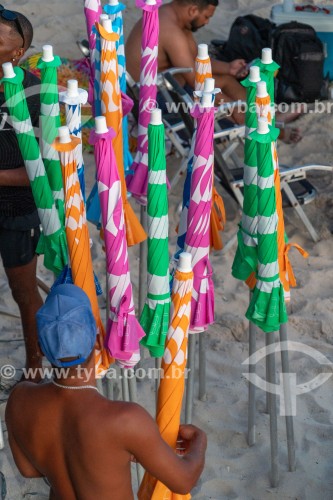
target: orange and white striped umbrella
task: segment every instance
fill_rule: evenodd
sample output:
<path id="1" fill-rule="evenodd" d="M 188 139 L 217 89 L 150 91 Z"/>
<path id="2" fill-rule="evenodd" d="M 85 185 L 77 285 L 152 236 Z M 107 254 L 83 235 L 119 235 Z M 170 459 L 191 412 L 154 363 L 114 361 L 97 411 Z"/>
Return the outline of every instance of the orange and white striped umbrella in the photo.
<path id="1" fill-rule="evenodd" d="M 86 217 L 85 206 L 80 187 L 76 166 L 76 155 L 75 150 L 81 140 L 73 136 L 69 136 L 69 132 L 67 127 L 60 127 L 59 131 L 60 137 L 55 140 L 54 144 L 54 148 L 59 152 L 63 178 L 65 201 L 65 227 L 68 246 L 69 260 L 74 284 L 83 289 L 89 298 L 97 327 L 97 337 L 95 349 L 95 359 L 96 377 L 102 376 L 107 370 L 113 360 L 104 347 L 104 341 L 105 333 L 103 324 L 100 317 L 94 278 L 92 260 L 90 249 L 90 241 Z M 63 142 L 62 136 L 67 136 L 65 140 L 70 142 Z"/>
<path id="2" fill-rule="evenodd" d="M 113 128 L 116 134 L 113 140 L 113 147 L 116 159 L 121 184 L 122 198 L 124 209 L 127 242 L 128 246 L 132 246 L 145 240 L 147 236 L 132 208 L 127 198 L 127 191 L 124 170 L 123 143 L 122 120 L 123 113 L 121 95 L 118 74 L 118 67 L 116 47 L 116 43 L 119 39 L 119 35 L 112 32 L 111 19 L 103 20 L 103 25 L 96 23 L 96 28 L 101 38 L 101 84 L 100 88 L 101 96 L 101 110 L 106 119 L 107 126 Z"/>
<path id="3" fill-rule="evenodd" d="M 158 393 L 157 412 L 156 420 L 162 437 L 167 443 L 171 447 L 176 451 L 176 444 L 179 430 L 183 395 L 185 384 L 184 374 L 187 360 L 187 352 L 188 334 L 191 311 L 191 300 L 193 284 L 193 273 L 191 269 L 191 256 L 187 253 L 181 253 L 179 260 L 179 265 L 175 273 L 173 282 L 171 312 L 171 321 L 167 336 L 166 345 L 161 367 L 161 380 Z M 139 500 L 190 500 L 191 494 L 182 495 L 173 493 L 162 483 L 145 472 L 138 494 Z"/>

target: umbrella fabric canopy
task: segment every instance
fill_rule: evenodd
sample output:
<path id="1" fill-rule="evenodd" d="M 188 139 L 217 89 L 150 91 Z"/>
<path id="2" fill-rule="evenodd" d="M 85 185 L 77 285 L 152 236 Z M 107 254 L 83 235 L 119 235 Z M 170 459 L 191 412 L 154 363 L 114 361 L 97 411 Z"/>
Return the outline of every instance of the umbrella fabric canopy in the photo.
<path id="1" fill-rule="evenodd" d="M 57 68 L 62 64 L 59 56 L 54 56 L 52 61 L 45 61 L 41 57 L 36 65 L 41 71 L 41 91 L 40 95 L 41 105 L 41 110 L 40 123 L 42 136 L 41 145 L 41 153 L 49 183 L 62 226 L 64 226 L 65 219 L 64 210 L 64 198 L 62 178 L 59 156 L 52 146 L 52 144 L 57 135 L 60 124 L 60 115 L 57 80 Z"/>
<path id="2" fill-rule="evenodd" d="M 163 356 L 169 323 L 170 299 L 168 241 L 168 207 L 166 175 L 165 136 L 164 124 L 157 125 L 149 124 L 148 129 L 148 197 L 147 202 L 148 224 L 148 248 L 147 265 L 148 273 L 147 298 L 140 319 L 140 323 L 146 333 L 146 337 L 140 343 L 149 349 L 151 356 L 158 357 Z"/>
<path id="3" fill-rule="evenodd" d="M 126 94 L 126 65 L 125 48 L 123 28 L 123 16 L 122 11 L 127 7 L 122 3 L 118 1 L 116 5 L 105 5 L 104 10 L 110 17 L 112 24 L 113 31 L 119 34 L 119 40 L 116 44 L 116 48 L 118 61 L 120 89 L 122 93 Z M 128 120 L 124 113 L 122 125 L 123 131 L 123 146 L 124 164 L 125 176 L 128 172 L 133 161 L 129 148 L 128 127 Z"/>
<path id="4" fill-rule="evenodd" d="M 211 61 L 209 56 L 204 58 L 201 58 L 198 54 L 195 60 L 195 90 L 198 91 L 203 91 L 204 87 L 204 82 L 206 78 L 211 78 L 212 74 Z"/>
<path id="5" fill-rule="evenodd" d="M 148 138 L 147 131 L 152 108 L 156 106 L 157 86 L 157 67 L 159 27 L 158 9 L 161 4 L 161 0 L 156 0 L 156 4 L 152 5 L 148 5 L 142 0 L 136 0 L 136 6 L 143 10 L 142 25 L 141 55 L 140 70 L 139 107 L 138 134 L 138 141 L 137 152 L 132 166 L 133 174 L 127 174 L 127 182 L 128 190 L 140 201 L 145 204 L 145 199 L 147 195 L 148 175 Z"/>
<path id="6" fill-rule="evenodd" d="M 71 95 L 71 93 L 67 91 L 59 93 L 60 102 L 64 102 L 65 106 L 66 124 L 68 126 L 70 134 L 80 139 L 80 142 L 75 149 L 77 170 L 82 194 L 84 201 L 86 201 L 85 192 L 84 165 L 83 155 L 82 151 L 81 132 L 82 127 L 81 124 L 81 105 L 86 104 L 88 97 L 88 92 L 82 89 L 77 89 L 77 95 Z"/>
<path id="7" fill-rule="evenodd" d="M 197 120 L 197 130 L 194 151 L 194 157 L 191 187 L 191 195 L 188 213 L 188 228 L 185 240 L 185 251 L 191 253 L 193 265 L 194 280 L 191 309 L 191 330 L 202 331 L 214 322 L 214 291 L 212 277 L 212 268 L 209 260 L 210 238 L 210 217 L 212 200 L 213 168 L 214 161 L 213 157 L 214 107 L 205 108 L 195 104 L 192 114 Z"/>
<path id="8" fill-rule="evenodd" d="M 166 346 L 161 367 L 163 376 L 159 385 L 157 407 L 157 422 L 162 438 L 175 450 L 179 430 L 182 402 L 185 384 L 184 374 L 187 358 L 187 346 L 190 317 L 192 288 L 193 284 L 193 272 L 181 272 L 178 267 L 175 273 L 172 292 L 171 321 L 167 336 Z M 149 499 L 154 500 L 166 499 L 171 500 L 187 500 L 191 498 L 191 494 L 181 495 L 172 493 L 166 486 L 155 478 L 145 473 L 138 495 L 139 500 Z"/>
<path id="9" fill-rule="evenodd" d="M 268 129 L 267 133 L 255 131 L 251 133 L 251 139 L 257 143 L 258 186 L 257 190 L 258 202 L 258 265 L 257 280 L 246 316 L 250 320 L 266 332 L 272 332 L 278 330 L 281 323 L 287 322 L 287 316 L 283 288 L 279 276 L 277 236 L 277 220 L 273 162 L 271 150 L 271 143 L 277 139 L 279 130 L 275 128 Z M 267 123 L 263 117 L 258 120 Z"/>
<path id="10" fill-rule="evenodd" d="M 64 183 L 65 199 L 66 231 L 70 264 L 74 284 L 83 289 L 89 297 L 97 327 L 97 336 L 95 348 L 95 362 L 96 376 L 101 376 L 105 374 L 112 360 L 104 346 L 104 339 L 105 335 L 104 328 L 100 316 L 96 292 L 90 248 L 90 241 L 88 228 L 86 219 L 85 206 L 81 191 L 76 168 L 76 156 L 75 149 L 81 141 L 72 135 L 70 143 L 61 143 L 57 138 L 54 144 L 55 149 L 60 152 L 60 158 Z"/>
<path id="11" fill-rule="evenodd" d="M 14 68 L 15 77 L 2 79 L 6 101 L 18 142 L 28 175 L 43 231 L 37 247 L 37 253 L 44 253 L 44 266 L 57 275 L 60 273 L 67 263 L 67 247 L 65 231 L 61 224 L 47 177 L 37 141 L 35 137 L 30 117 L 22 82 L 23 82 L 24 74 L 22 68 Z"/>
<path id="12" fill-rule="evenodd" d="M 121 190 L 121 186 L 111 139 L 115 136 L 115 132 L 111 129 L 102 135 L 92 131 L 90 141 L 94 146 L 97 174 L 97 178 L 103 223 L 106 254 L 110 310 L 109 321 L 108 319 L 106 345 L 118 364 L 124 367 L 134 366 L 139 360 L 139 340 L 145 335 L 135 316 L 132 287 L 130 277 Z"/>
<path id="13" fill-rule="evenodd" d="M 100 34 L 101 38 L 101 90 L 102 112 L 106 119 L 107 126 L 113 128 L 116 134 L 113 140 L 113 146 L 117 164 L 121 185 L 126 231 L 127 242 L 128 246 L 132 246 L 146 239 L 146 234 L 141 225 L 127 199 L 127 194 L 124 171 L 123 154 L 122 123 L 122 104 L 118 76 L 118 68 L 116 50 L 116 42 L 119 38 L 119 35 L 105 30 L 103 26 L 97 23 L 96 27 Z"/>
<path id="14" fill-rule="evenodd" d="M 244 149 L 244 196 L 242 217 L 238 234 L 238 246 L 232 267 L 232 275 L 236 278 L 247 282 L 252 290 L 255 285 L 255 274 L 257 267 L 257 226 L 258 222 L 257 215 L 258 202 L 257 195 L 257 142 L 252 140 L 250 134 L 257 128 L 256 97 L 256 84 L 260 80 L 259 71 L 251 68 L 250 74 L 246 79 L 242 81 L 242 85 L 246 87 L 247 93 L 247 105 L 245 117 L 246 135 Z"/>
<path id="15" fill-rule="evenodd" d="M 270 98 L 270 102 L 272 103 L 271 113 L 272 117 L 272 125 L 275 126 L 275 112 L 274 108 L 275 96 L 275 91 L 274 76 L 276 72 L 280 67 L 277 63 L 272 60 L 272 53 L 271 49 L 267 48 L 262 50 L 262 58 L 255 61 L 255 65 L 259 66 L 262 77 L 267 83 L 267 88 L 268 94 Z"/>
<path id="16" fill-rule="evenodd" d="M 86 22 L 90 53 L 90 67 L 89 90 L 89 101 L 92 105 L 94 102 L 94 97 L 95 63 L 95 56 L 94 52 L 96 45 L 96 35 L 93 30 L 94 24 L 98 21 L 100 16 L 102 12 L 101 4 L 100 0 L 84 0 L 84 11 Z"/>
<path id="17" fill-rule="evenodd" d="M 297 249 L 305 259 L 309 255 L 303 248 L 296 244 L 292 243 L 288 243 L 288 239 L 285 231 L 280 180 L 278 159 L 276 142 L 273 141 L 271 145 L 271 151 L 274 173 L 274 181 L 276 201 L 276 208 L 278 219 L 277 231 L 278 245 L 278 252 L 279 274 L 284 290 L 285 301 L 290 301 L 290 287 L 296 287 L 296 281 L 291 264 L 289 260 L 289 250 L 293 247 Z M 256 98 L 257 116 L 260 117 L 264 117 L 267 115 L 267 111 L 271 106 L 270 97 L 267 96 L 263 98 Z M 268 121 L 271 125 L 272 121 L 272 117 Z"/>

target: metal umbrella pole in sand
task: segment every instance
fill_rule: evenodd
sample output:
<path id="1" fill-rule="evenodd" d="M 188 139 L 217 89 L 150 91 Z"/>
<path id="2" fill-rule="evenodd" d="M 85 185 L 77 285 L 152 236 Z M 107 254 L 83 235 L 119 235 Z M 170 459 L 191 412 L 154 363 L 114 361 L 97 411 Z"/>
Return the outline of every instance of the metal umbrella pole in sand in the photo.
<path id="1" fill-rule="evenodd" d="M 140 343 L 148 349 L 152 357 L 159 358 L 164 354 L 165 342 L 169 324 L 170 298 L 168 238 L 168 202 L 166 178 L 165 132 L 161 117 L 161 109 L 156 109 L 151 114 L 151 119 L 148 128 L 148 185 L 147 202 L 148 224 L 148 245 L 147 266 L 148 270 L 147 285 L 147 298 L 139 321 L 146 334 Z"/>
<path id="2" fill-rule="evenodd" d="M 210 219 L 212 199 L 213 173 L 214 156 L 213 151 L 214 119 L 214 113 L 213 98 L 212 93 L 205 93 L 201 100 L 201 104 L 196 104 L 191 113 L 197 120 L 197 131 L 194 149 L 194 156 L 191 187 L 191 195 L 188 212 L 188 227 L 185 239 L 185 251 L 191 253 L 192 257 L 194 278 L 191 306 L 190 336 L 189 343 L 189 376 L 187 384 L 185 421 L 190 424 L 192 417 L 194 376 L 196 331 L 201 335 L 214 321 L 214 291 L 212 277 L 212 268 L 209 260 L 210 240 Z"/>
<path id="3" fill-rule="evenodd" d="M 61 224 L 40 152 L 31 121 L 23 86 L 24 73 L 22 69 L 17 67 L 14 69 L 11 63 L 4 63 L 3 68 L 4 77 L 2 80 L 6 102 L 12 122 L 17 138 L 19 146 L 26 168 L 43 231 L 38 244 L 37 253 L 44 254 L 44 266 L 58 276 L 67 264 L 67 247 L 65 231 Z"/>
<path id="4" fill-rule="evenodd" d="M 76 169 L 76 158 L 75 149 L 80 141 L 77 137 L 70 136 L 68 126 L 59 127 L 59 136 L 54 143 L 54 147 L 60 154 L 60 158 L 64 183 L 65 201 L 66 232 L 70 264 L 74 284 L 83 289 L 89 297 L 97 327 L 97 336 L 95 348 L 95 365 L 96 377 L 100 377 L 105 374 L 112 360 L 104 346 L 105 336 L 104 327 L 100 317 L 95 285 L 92 261 L 90 249 L 90 240 L 86 217 L 85 206 Z"/>
<path id="5" fill-rule="evenodd" d="M 161 435 L 168 445 L 176 451 L 177 447 L 177 440 L 181 417 L 182 403 L 185 385 L 185 371 L 187 356 L 188 333 L 191 310 L 191 299 L 193 283 L 193 273 L 191 267 L 191 255 L 184 252 L 180 254 L 177 270 L 174 276 L 172 292 L 171 313 L 171 321 L 168 331 L 165 350 L 162 361 L 162 372 L 164 376 L 160 384 L 158 392 L 157 411 L 156 420 Z M 159 500 L 163 499 L 174 500 L 187 500 L 191 498 L 190 494 L 181 495 L 173 493 L 162 483 L 146 472 L 138 493 L 139 500 Z"/>
<path id="6" fill-rule="evenodd" d="M 119 34 L 119 39 L 116 43 L 116 47 L 118 62 L 120 90 L 125 95 L 127 90 L 126 73 L 126 65 L 125 48 L 123 24 L 123 11 L 127 6 L 117 0 L 109 0 L 109 3 L 105 5 L 103 9 L 110 17 L 113 31 Z M 123 145 L 124 165 L 125 175 L 127 174 L 133 162 L 133 159 L 129 149 L 128 124 L 127 116 L 124 116 L 122 121 L 123 131 Z"/>

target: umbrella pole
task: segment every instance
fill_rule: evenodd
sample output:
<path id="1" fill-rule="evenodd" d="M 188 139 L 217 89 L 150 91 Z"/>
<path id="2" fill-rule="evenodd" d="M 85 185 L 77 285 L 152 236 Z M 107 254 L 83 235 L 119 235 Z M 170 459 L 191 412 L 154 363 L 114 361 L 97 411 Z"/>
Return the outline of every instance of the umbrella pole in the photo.
<path id="1" fill-rule="evenodd" d="M 103 379 L 100 378 L 96 379 L 96 385 L 101 395 L 104 395 L 103 385 L 102 380 Z"/>
<path id="2" fill-rule="evenodd" d="M 193 400 L 194 384 L 195 360 L 195 352 L 196 338 L 196 334 L 189 334 L 188 343 L 188 373 L 186 394 L 185 409 L 185 423 L 189 425 L 192 421 Z"/>
<path id="3" fill-rule="evenodd" d="M 122 399 L 127 402 L 130 401 L 129 390 L 127 373 L 127 369 L 123 369 L 123 368 L 120 371 L 121 373 L 120 377 L 121 375 L 122 394 Z"/>
<path id="4" fill-rule="evenodd" d="M 289 362 L 288 349 L 282 349 L 281 352 L 282 374 L 283 378 L 284 402 L 285 406 L 286 432 L 287 436 L 288 458 L 289 467 L 289 471 L 293 473 L 296 469 L 295 460 L 295 446 L 294 439 L 293 416 L 290 386 L 290 377 Z M 280 325 L 280 342 L 287 342 L 287 324 L 285 323 Z"/>
<path id="5" fill-rule="evenodd" d="M 279 479 L 278 462 L 278 451 L 277 428 L 277 416 L 276 393 L 270 392 L 267 387 L 268 402 L 269 406 L 270 424 L 271 459 L 271 487 L 277 487 Z M 268 362 L 267 361 L 268 372 L 266 378 L 269 384 L 275 387 L 276 383 L 275 357 L 275 353 L 273 352 L 267 356 Z M 275 332 L 265 333 L 266 341 L 266 346 L 267 348 L 275 343 Z"/>
<path id="6" fill-rule="evenodd" d="M 202 401 L 206 401 L 207 397 L 206 396 L 206 353 L 205 351 L 206 347 L 205 336 L 205 332 L 203 331 L 199 333 L 199 399 Z"/>
<path id="7" fill-rule="evenodd" d="M 162 358 L 158 357 L 160 358 L 155 358 L 155 367 L 157 375 L 155 382 L 155 389 L 156 405 L 157 403 L 158 391 L 160 383 L 161 375 L 161 368 Z"/>
<path id="8" fill-rule="evenodd" d="M 139 271 L 139 295 L 138 299 L 139 309 L 139 316 L 140 316 L 144 307 L 147 293 L 147 258 L 148 248 L 147 239 L 140 243 Z M 140 212 L 140 222 L 145 232 L 147 233 L 147 206 L 142 205 Z M 144 358 L 144 348 L 140 344 L 140 357 L 142 361 Z M 137 365 L 140 366 L 140 363 Z"/>
<path id="9" fill-rule="evenodd" d="M 256 389 L 255 385 L 251 381 L 251 375 L 256 373 L 256 364 L 249 364 L 249 373 L 250 377 L 249 386 L 249 397 L 248 420 L 248 445 L 253 446 L 256 441 L 256 412 L 255 395 Z M 250 320 L 249 325 L 249 358 L 256 350 L 256 335 L 257 329 L 254 323 L 253 324 Z"/>

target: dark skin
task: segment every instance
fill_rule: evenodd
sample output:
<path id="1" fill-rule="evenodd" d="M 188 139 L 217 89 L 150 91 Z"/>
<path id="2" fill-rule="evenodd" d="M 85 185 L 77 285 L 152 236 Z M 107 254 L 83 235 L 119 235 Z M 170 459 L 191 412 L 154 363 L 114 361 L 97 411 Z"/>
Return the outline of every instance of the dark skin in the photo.
<path id="1" fill-rule="evenodd" d="M 37 329 L 35 317 L 36 312 L 42 306 L 43 301 L 39 293 L 36 278 L 37 257 L 35 256 L 29 264 L 13 268 L 5 268 L 5 270 L 13 297 L 19 308 L 20 312 L 26 351 L 26 368 L 41 368 L 42 364 L 41 362 L 42 358 L 37 339 Z M 22 47 L 23 41 L 20 35 L 7 24 L 2 24 L 0 20 L 0 79 L 3 75 L 2 64 L 6 62 L 11 62 L 16 67 L 25 52 L 25 48 Z M 0 170 L 0 186 L 29 186 L 30 184 L 24 164 L 20 167 L 15 169 Z M 37 382 L 41 379 L 41 374 L 30 378 Z M 3 92 L 3 86 L 0 84 L 0 91 Z"/>
<path id="2" fill-rule="evenodd" d="M 159 10 L 159 21 L 160 25 L 158 55 L 158 72 L 163 71 L 171 67 L 193 67 L 193 72 L 182 75 L 181 85 L 186 83 L 194 89 L 195 76 L 194 71 L 197 52 L 197 45 L 192 32 L 208 24 L 215 11 L 215 7 L 211 5 L 202 10 L 192 4 L 182 5 L 173 0 L 172 2 L 161 6 Z M 238 59 L 228 63 L 212 60 L 212 70 L 215 81 L 216 87 L 221 89 L 223 93 L 223 100 L 227 102 L 239 99 L 244 100 L 246 96 L 246 91 L 240 84 L 237 79 L 246 76 L 247 72 L 245 60 Z M 140 72 L 141 46 L 141 20 L 139 20 L 134 27 L 129 36 L 126 45 L 126 63 L 127 69 L 134 80 L 139 82 Z M 238 122 L 244 121 L 243 115 L 235 110 L 232 117 Z"/>
<path id="3" fill-rule="evenodd" d="M 172 491 L 181 494 L 188 493 L 196 483 L 203 469 L 205 452 L 207 443 L 205 433 L 192 425 L 181 426 L 179 433 L 185 453 L 181 458 L 161 438 L 156 424 L 147 412 L 137 404 L 109 401 L 93 389 L 71 390 L 59 388 L 51 383 L 40 385 L 25 382 L 15 387 L 11 394 L 6 407 L 6 421 L 10 446 L 16 464 L 23 477 L 47 477 L 51 485 L 50 499 L 65 500 L 74 500 L 109 499 L 112 491 L 112 500 L 133 500 L 130 471 L 130 464 L 133 457 L 151 474 L 163 482 Z M 88 369 L 89 377 L 76 378 L 74 370 L 68 377 L 56 380 L 61 384 L 76 386 L 90 384 L 95 385 L 94 374 L 94 360 L 91 356 L 87 363 L 81 366 Z"/>

